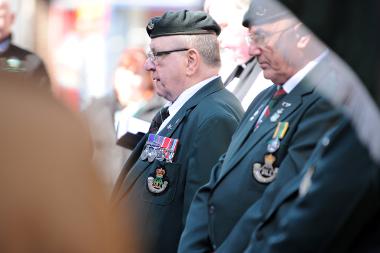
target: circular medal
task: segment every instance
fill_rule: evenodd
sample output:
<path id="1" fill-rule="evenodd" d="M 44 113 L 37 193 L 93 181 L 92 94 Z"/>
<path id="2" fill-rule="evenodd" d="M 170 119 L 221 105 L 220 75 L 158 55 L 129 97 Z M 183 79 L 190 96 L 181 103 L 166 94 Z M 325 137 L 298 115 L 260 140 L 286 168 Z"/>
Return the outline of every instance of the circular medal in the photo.
<path id="1" fill-rule="evenodd" d="M 161 148 L 157 150 L 156 151 L 156 159 L 160 161 L 163 161 L 164 159 L 164 153 L 162 149 Z"/>
<path id="2" fill-rule="evenodd" d="M 157 153 L 155 149 L 151 149 L 148 153 L 148 160 L 149 162 L 153 162 L 157 155 Z"/>
<path id="3" fill-rule="evenodd" d="M 276 113 L 271 116 L 270 120 L 271 122 L 275 122 L 280 118 L 280 114 L 276 112 Z"/>
<path id="4" fill-rule="evenodd" d="M 142 152 L 140 156 L 141 161 L 142 160 L 146 160 L 148 156 L 148 153 L 147 146 Z"/>
<path id="5" fill-rule="evenodd" d="M 267 150 L 269 153 L 273 153 L 277 151 L 278 150 L 280 146 L 280 142 L 279 138 L 275 138 L 271 140 L 270 140 L 267 146 Z"/>

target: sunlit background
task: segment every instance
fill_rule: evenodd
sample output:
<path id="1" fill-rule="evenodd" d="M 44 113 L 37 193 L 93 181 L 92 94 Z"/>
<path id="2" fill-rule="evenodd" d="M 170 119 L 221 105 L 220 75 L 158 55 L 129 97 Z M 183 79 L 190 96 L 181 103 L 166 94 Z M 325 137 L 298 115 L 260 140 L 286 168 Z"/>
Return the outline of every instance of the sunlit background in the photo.
<path id="1" fill-rule="evenodd" d="M 35 52 L 43 58 L 48 65 L 50 74 L 54 74 L 56 82 L 52 88 L 56 96 L 63 101 L 71 108 L 75 110 L 84 110 L 91 99 L 105 96 L 112 93 L 112 77 L 119 58 L 124 49 L 130 47 L 147 47 L 148 37 L 145 32 L 145 26 L 150 17 L 159 15 L 168 10 L 188 9 L 193 10 L 202 9 L 203 0 L 163 0 L 159 1 L 151 0 L 134 1 L 130 0 L 53 0 L 48 11 L 49 19 L 49 25 L 43 21 L 46 15 L 40 7 L 42 1 L 34 0 L 13 0 L 13 9 L 16 14 L 16 21 L 13 27 L 13 40 L 15 44 Z M 50 51 L 51 61 L 46 60 L 48 47 Z M 48 30 L 48 35 L 41 34 Z M 44 38 L 49 42 L 46 46 Z"/>

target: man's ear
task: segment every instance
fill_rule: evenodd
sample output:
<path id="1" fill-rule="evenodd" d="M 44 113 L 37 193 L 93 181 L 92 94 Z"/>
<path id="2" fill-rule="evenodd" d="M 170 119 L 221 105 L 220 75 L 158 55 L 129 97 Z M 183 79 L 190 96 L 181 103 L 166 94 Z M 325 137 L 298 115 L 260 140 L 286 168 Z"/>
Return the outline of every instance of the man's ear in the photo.
<path id="1" fill-rule="evenodd" d="M 295 26 L 295 30 L 297 39 L 297 47 L 301 49 L 305 48 L 308 44 L 310 42 L 311 36 L 310 31 L 309 31 L 300 23 Z"/>
<path id="2" fill-rule="evenodd" d="M 10 16 L 10 25 L 13 25 L 15 21 L 15 16 L 17 16 L 13 13 L 11 13 Z"/>
<path id="3" fill-rule="evenodd" d="M 305 35 L 300 37 L 297 42 L 297 47 L 301 49 L 305 48 L 308 44 L 310 41 L 311 37 L 310 33 L 309 35 Z"/>
<path id="4" fill-rule="evenodd" d="M 189 76 L 194 74 L 197 70 L 199 66 L 201 58 L 199 57 L 201 57 L 197 50 L 193 49 L 189 49 L 187 52 L 187 58 L 186 75 L 188 75 Z"/>

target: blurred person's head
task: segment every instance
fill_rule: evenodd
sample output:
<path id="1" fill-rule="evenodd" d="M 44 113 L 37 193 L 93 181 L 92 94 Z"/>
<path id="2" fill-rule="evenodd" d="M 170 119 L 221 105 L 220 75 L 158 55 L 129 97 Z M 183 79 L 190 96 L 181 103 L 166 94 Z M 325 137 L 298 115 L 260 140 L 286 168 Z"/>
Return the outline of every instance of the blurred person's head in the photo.
<path id="1" fill-rule="evenodd" d="M 152 98 L 154 94 L 154 90 L 153 83 L 150 73 L 144 69 L 144 64 L 147 58 L 144 49 L 140 48 L 129 48 L 124 51 L 121 57 L 118 65 L 115 71 L 114 78 L 114 89 L 116 97 L 120 105 L 124 107 L 128 106 L 129 103 L 137 102 L 146 101 Z"/>
<path id="2" fill-rule="evenodd" d="M 50 93 L 37 89 L 30 85 L 30 80 L 23 79 L 10 73 L 2 73 L 0 81 L 0 113 L 1 117 L 0 134 L 1 139 L 0 148 L 0 162 L 1 166 L 0 177 L 0 253 L 30 253 L 69 252 L 74 253 L 95 252 L 110 252 L 117 253 L 125 252 L 121 239 L 122 235 L 117 227 L 118 220 L 112 215 L 104 187 L 97 175 L 91 161 L 92 157 L 91 153 L 92 149 L 89 135 L 82 121 L 53 99 Z M 123 234 L 123 240 L 129 240 L 129 236 Z M 20 100 L 25 106 L 20 105 Z"/>
<path id="3" fill-rule="evenodd" d="M 0 0 L 0 42 L 9 36 L 10 36 L 13 23 L 14 23 L 15 15 L 13 12 L 11 4 L 8 0 Z"/>
<path id="4" fill-rule="evenodd" d="M 307 29 L 303 25 L 300 21 L 293 16 L 287 9 L 280 4 L 272 0 L 252 0 L 250 7 L 244 17 L 243 25 L 249 29 L 249 34 L 247 38 L 249 45 L 249 52 L 252 56 L 256 57 L 263 71 L 264 77 L 271 80 L 274 84 L 283 84 L 291 77 L 306 65 L 309 61 L 313 59 L 321 53 L 322 47 Z"/>
<path id="5" fill-rule="evenodd" d="M 370 92 L 377 100 L 378 105 L 380 105 L 380 77 L 379 73 L 380 65 L 380 28 L 379 24 L 380 10 L 380 1 L 376 0 L 369 0 L 361 2 L 354 0 L 348 0 L 344 2 L 344 6 L 342 6 L 342 2 L 325 0 L 319 1 L 289 0 L 278 0 L 282 3 L 308 27 L 314 34 L 353 68 Z"/>
<path id="6" fill-rule="evenodd" d="M 183 91 L 201 81 L 218 74 L 221 63 L 220 60 L 219 45 L 217 37 L 220 33 L 220 27 L 211 17 L 204 12 L 198 11 L 186 11 L 168 12 L 162 16 L 152 18 L 147 26 L 147 32 L 151 39 L 150 50 L 147 61 L 145 63 L 145 69 L 151 71 L 153 80 L 157 94 L 162 97 L 173 102 Z"/>
<path id="7" fill-rule="evenodd" d="M 204 10 L 218 23 L 221 28 L 221 32 L 219 38 L 220 45 L 222 52 L 220 53 L 230 55 L 235 65 L 244 63 L 249 60 L 251 56 L 249 55 L 248 50 L 248 46 L 245 39 L 248 31 L 246 27 L 242 26 L 241 23 L 243 17 L 249 6 L 249 0 L 232 0 L 221 2 L 217 0 L 206 0 L 204 4 Z"/>

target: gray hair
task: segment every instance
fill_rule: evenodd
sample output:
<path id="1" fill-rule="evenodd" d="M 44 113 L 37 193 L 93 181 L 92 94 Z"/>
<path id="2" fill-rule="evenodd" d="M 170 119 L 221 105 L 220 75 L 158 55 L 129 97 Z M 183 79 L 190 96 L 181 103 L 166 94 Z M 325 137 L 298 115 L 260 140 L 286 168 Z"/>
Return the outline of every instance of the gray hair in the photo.
<path id="1" fill-rule="evenodd" d="M 189 47 L 194 48 L 198 51 L 206 65 L 208 65 L 212 67 L 220 67 L 221 65 L 221 60 L 220 56 L 219 43 L 215 34 L 202 34 L 200 35 L 182 35 L 183 40 L 185 44 L 185 46 Z"/>

